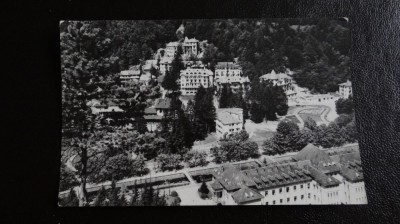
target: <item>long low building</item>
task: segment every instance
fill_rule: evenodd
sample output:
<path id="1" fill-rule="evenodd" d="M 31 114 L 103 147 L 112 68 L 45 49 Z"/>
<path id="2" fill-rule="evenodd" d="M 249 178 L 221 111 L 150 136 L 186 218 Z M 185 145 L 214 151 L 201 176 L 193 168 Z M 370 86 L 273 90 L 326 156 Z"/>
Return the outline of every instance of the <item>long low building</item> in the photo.
<path id="1" fill-rule="evenodd" d="M 363 179 L 361 164 L 356 153 L 340 155 L 339 158 L 333 159 L 318 148 L 310 144 L 305 147 L 293 161 L 287 163 L 277 164 L 241 170 L 231 164 L 227 164 L 213 170 L 207 175 L 212 175 L 210 184 L 214 201 L 226 205 L 278 205 L 333 204 L 366 204 L 367 201 Z"/>

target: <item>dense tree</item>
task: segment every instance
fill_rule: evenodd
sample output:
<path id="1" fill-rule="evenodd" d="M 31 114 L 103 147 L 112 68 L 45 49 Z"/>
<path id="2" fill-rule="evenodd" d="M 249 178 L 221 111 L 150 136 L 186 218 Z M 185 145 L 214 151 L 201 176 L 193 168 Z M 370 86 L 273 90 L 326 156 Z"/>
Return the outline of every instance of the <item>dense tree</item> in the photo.
<path id="1" fill-rule="evenodd" d="M 181 167 L 181 156 L 176 154 L 159 154 L 156 159 L 158 166 L 161 171 L 177 169 Z"/>
<path id="2" fill-rule="evenodd" d="M 281 116 L 286 115 L 288 108 L 286 95 L 281 86 L 273 86 L 272 82 L 268 82 L 264 81 L 260 83 L 258 80 L 253 80 L 251 89 L 249 92 L 249 98 L 251 101 L 250 114 L 251 114 L 250 118 L 253 122 L 258 123 L 262 122 L 264 117 L 267 120 L 277 120 L 277 115 Z"/>
<path id="3" fill-rule="evenodd" d="M 250 141 L 248 133 L 244 129 L 242 131 L 228 135 L 226 134 L 220 141 L 220 146 L 214 147 L 210 149 L 210 150 L 214 157 L 214 161 L 218 163 L 225 162 L 229 162 L 245 160 L 249 158 L 255 158 L 259 157 L 258 147 L 257 143 Z"/>
<path id="4" fill-rule="evenodd" d="M 205 166 L 207 163 L 207 154 L 204 152 L 193 151 L 189 151 L 184 157 L 185 162 L 187 162 L 190 167 L 201 166 Z"/>
<path id="5" fill-rule="evenodd" d="M 306 135 L 305 133 L 300 131 L 296 123 L 289 121 L 283 121 L 279 122 L 276 132 L 273 137 L 265 141 L 263 147 L 265 153 L 270 155 L 277 154 L 282 154 L 288 152 L 293 152 L 298 151 L 305 147 L 310 141 L 310 136 Z"/>
<path id="6" fill-rule="evenodd" d="M 207 186 L 205 182 L 203 181 L 199 189 L 198 190 L 199 194 L 200 193 L 201 198 L 205 199 L 206 198 L 207 198 L 210 191 Z"/>
<path id="7" fill-rule="evenodd" d="M 195 119 L 193 125 L 194 135 L 197 140 L 202 140 L 206 138 L 207 134 L 215 131 L 215 124 L 216 110 L 214 106 L 213 99 L 213 92 L 211 88 L 205 89 L 201 84 L 198 89 L 194 98 L 195 103 L 194 104 L 194 115 Z"/>
<path id="8" fill-rule="evenodd" d="M 350 114 L 354 113 L 354 108 L 352 96 L 351 96 L 347 99 L 341 98 L 336 101 L 336 112 L 339 114 Z"/>

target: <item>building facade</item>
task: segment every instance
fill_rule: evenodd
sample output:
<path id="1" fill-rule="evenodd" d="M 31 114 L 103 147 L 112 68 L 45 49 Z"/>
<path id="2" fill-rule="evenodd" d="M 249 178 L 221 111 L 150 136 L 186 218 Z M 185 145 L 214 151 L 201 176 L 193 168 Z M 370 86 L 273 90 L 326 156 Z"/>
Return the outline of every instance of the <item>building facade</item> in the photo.
<path id="1" fill-rule="evenodd" d="M 198 48 L 199 42 L 196 38 L 188 39 L 186 36 L 183 43 L 183 53 L 187 55 L 198 55 Z"/>
<path id="2" fill-rule="evenodd" d="M 239 108 L 220 108 L 222 109 L 217 109 L 216 130 L 217 136 L 218 138 L 222 138 L 225 134 L 229 135 L 230 134 L 241 131 L 243 128 L 243 109 Z"/>
<path id="3" fill-rule="evenodd" d="M 347 99 L 351 94 L 352 96 L 352 85 L 351 81 L 347 80 L 347 82 L 339 84 L 339 92 L 340 96 Z"/>
<path id="4" fill-rule="evenodd" d="M 233 92 L 235 93 L 240 89 L 245 90 L 249 87 L 250 81 L 248 77 L 247 76 L 243 76 L 243 72 L 241 66 L 233 62 L 218 62 L 215 68 L 215 73 L 214 82 L 218 91 L 224 84 L 228 84 Z"/>
<path id="5" fill-rule="evenodd" d="M 204 88 L 208 88 L 213 86 L 213 73 L 211 70 L 207 69 L 203 66 L 193 66 L 191 67 L 181 71 L 180 76 L 180 89 L 182 93 L 182 95 L 195 95 L 197 91 L 201 84 Z"/>

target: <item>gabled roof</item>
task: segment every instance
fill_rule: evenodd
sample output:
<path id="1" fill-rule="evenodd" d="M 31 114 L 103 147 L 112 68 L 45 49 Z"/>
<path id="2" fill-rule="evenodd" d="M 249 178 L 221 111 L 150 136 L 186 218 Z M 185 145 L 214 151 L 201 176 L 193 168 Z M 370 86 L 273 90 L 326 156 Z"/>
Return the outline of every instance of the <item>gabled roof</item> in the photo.
<path id="1" fill-rule="evenodd" d="M 306 146 L 298 153 L 293 157 L 294 160 L 299 161 L 309 160 L 314 167 L 324 172 L 325 173 L 330 173 L 339 172 L 340 169 L 337 164 L 328 154 L 321 150 L 317 147 L 310 143 Z"/>
<path id="2" fill-rule="evenodd" d="M 243 110 L 240 108 L 223 108 L 217 110 L 217 119 L 222 123 L 226 125 L 227 124 L 236 124 L 242 122 L 241 120 L 236 117 L 236 116 L 244 116 L 243 115 Z"/>
<path id="3" fill-rule="evenodd" d="M 357 162 L 349 162 L 343 166 L 341 168 L 340 174 L 348 181 L 353 183 L 355 182 L 359 182 L 364 180 L 362 168 L 360 165 L 362 163 L 359 161 L 355 161 Z"/>
<path id="4" fill-rule="evenodd" d="M 321 186 L 325 188 L 329 187 L 333 187 L 338 186 L 341 182 L 335 178 L 331 176 L 329 176 L 325 174 L 319 170 L 311 166 L 305 166 L 305 168 L 310 174 L 315 181 Z"/>
<path id="5" fill-rule="evenodd" d="M 234 200 L 237 204 L 243 204 L 248 202 L 257 201 L 255 200 L 260 200 L 264 197 L 261 194 L 254 190 L 245 186 L 240 189 L 232 194 L 232 196 Z"/>
<path id="6" fill-rule="evenodd" d="M 351 81 L 348 80 L 344 83 L 339 84 L 339 86 L 342 86 L 351 87 Z"/>
<path id="7" fill-rule="evenodd" d="M 155 107 L 157 109 L 168 109 L 170 108 L 171 100 L 170 98 L 163 98 L 165 99 L 160 99 Z"/>
<path id="8" fill-rule="evenodd" d="M 228 191 L 236 190 L 241 188 L 243 186 L 255 186 L 256 184 L 253 180 L 245 175 L 233 166 L 228 166 L 217 179 L 224 188 Z"/>
<path id="9" fill-rule="evenodd" d="M 214 190 L 222 190 L 223 189 L 222 185 L 217 181 L 219 180 L 215 180 L 215 181 L 210 184 L 210 185 L 213 189 Z"/>

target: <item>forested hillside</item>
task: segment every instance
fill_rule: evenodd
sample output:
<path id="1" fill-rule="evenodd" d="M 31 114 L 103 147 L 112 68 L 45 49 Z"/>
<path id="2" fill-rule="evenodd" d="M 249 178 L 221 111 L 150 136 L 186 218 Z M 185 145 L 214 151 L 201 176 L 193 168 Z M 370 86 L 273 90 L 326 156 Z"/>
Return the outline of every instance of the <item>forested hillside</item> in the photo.
<path id="1" fill-rule="evenodd" d="M 89 23 L 91 27 L 100 29 L 95 35 L 97 39 L 109 39 L 108 48 L 98 52 L 100 57 L 117 57 L 118 67 L 111 72 L 122 70 L 139 63 L 143 60 L 149 59 L 155 51 L 171 41 L 177 41 L 183 35 L 177 35 L 176 31 L 183 22 L 184 26 L 184 36 L 193 37 L 201 41 L 207 40 L 208 44 L 205 48 L 203 62 L 210 63 L 211 67 L 218 61 L 231 61 L 237 57 L 244 68 L 244 73 L 253 79 L 272 70 L 281 71 L 288 68 L 296 72 L 294 78 L 299 85 L 308 88 L 313 91 L 322 93 L 336 91 L 338 84 L 350 79 L 349 63 L 350 33 L 346 23 L 340 20 L 320 19 L 316 20 L 294 19 L 259 19 L 255 20 L 231 19 L 227 20 L 182 20 L 148 21 L 91 21 L 82 23 Z M 64 22 L 61 26 L 61 32 L 66 30 L 69 22 Z"/>

